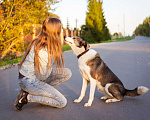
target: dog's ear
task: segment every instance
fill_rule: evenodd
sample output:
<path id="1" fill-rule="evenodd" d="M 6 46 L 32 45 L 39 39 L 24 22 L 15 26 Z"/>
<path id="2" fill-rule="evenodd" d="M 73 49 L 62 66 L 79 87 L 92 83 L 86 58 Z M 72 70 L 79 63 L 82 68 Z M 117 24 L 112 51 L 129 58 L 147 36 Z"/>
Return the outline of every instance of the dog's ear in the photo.
<path id="1" fill-rule="evenodd" d="M 89 46 L 86 42 L 82 40 L 81 42 L 80 40 L 80 47 L 84 46 L 84 47 L 86 51 L 89 47 Z"/>
<path id="2" fill-rule="evenodd" d="M 90 45 L 88 44 L 87 43 L 86 50 L 90 48 Z"/>

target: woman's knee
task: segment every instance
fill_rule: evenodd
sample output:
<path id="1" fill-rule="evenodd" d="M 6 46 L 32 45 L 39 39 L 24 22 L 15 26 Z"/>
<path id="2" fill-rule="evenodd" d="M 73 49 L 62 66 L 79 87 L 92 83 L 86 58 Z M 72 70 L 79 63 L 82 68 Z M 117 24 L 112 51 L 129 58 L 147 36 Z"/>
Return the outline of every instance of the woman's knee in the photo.
<path id="1" fill-rule="evenodd" d="M 72 73 L 70 69 L 66 68 L 66 75 L 68 79 L 72 76 Z"/>
<path id="2" fill-rule="evenodd" d="M 58 108 L 64 108 L 67 104 L 67 99 L 64 97 L 60 104 L 60 107 Z"/>

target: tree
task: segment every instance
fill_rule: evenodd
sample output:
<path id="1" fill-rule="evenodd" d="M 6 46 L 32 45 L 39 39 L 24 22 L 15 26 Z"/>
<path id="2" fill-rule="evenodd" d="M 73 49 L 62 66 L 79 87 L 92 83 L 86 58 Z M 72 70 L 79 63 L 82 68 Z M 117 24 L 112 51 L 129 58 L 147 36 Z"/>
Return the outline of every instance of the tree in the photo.
<path id="1" fill-rule="evenodd" d="M 25 44 L 25 42 L 23 38 L 25 35 L 32 34 L 32 26 L 35 24 L 41 24 L 46 17 L 53 16 L 57 16 L 48 12 L 51 10 L 52 11 L 50 6 L 54 4 L 60 2 L 57 0 L 37 0 L 39 1 L 33 0 L 2 0 L 4 1 L 0 1 L 2 9 L 3 9 L 3 16 L 1 20 L 0 21 L 0 57 L 3 58 L 9 53 L 16 53 L 24 51 L 26 49 Z"/>
<path id="2" fill-rule="evenodd" d="M 150 30 L 149 31 L 150 27 L 150 17 L 146 17 L 146 18 L 143 22 L 143 24 L 139 24 L 138 27 L 137 26 L 134 32 L 135 35 L 138 36 L 150 36 L 149 34 Z"/>
<path id="3" fill-rule="evenodd" d="M 86 25 L 84 25 L 82 30 L 83 31 L 82 34 L 82 38 L 89 42 L 98 42 L 110 39 L 110 36 L 109 31 L 106 25 L 107 24 L 105 20 L 103 11 L 102 6 L 102 2 L 99 0 L 88 0 L 88 12 L 86 14 Z M 88 37 L 85 36 L 89 35 L 88 36 Z"/>
<path id="4" fill-rule="evenodd" d="M 114 39 L 118 38 L 119 34 L 117 32 L 113 34 L 113 39 Z"/>
<path id="5" fill-rule="evenodd" d="M 119 31 L 118 37 L 123 37 L 123 34 L 120 32 Z"/>

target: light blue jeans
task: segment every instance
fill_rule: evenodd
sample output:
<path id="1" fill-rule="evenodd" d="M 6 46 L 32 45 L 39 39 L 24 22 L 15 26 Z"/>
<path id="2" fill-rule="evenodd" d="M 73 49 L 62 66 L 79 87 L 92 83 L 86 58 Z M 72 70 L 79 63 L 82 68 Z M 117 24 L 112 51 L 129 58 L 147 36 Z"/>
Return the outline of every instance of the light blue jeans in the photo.
<path id="1" fill-rule="evenodd" d="M 37 79 L 33 79 L 25 77 L 22 79 L 20 79 L 20 87 L 25 91 L 29 93 L 28 96 L 28 102 L 35 102 L 40 103 L 45 105 L 49 105 L 53 107 L 61 108 L 66 106 L 67 102 L 66 98 L 57 90 L 53 87 L 55 86 L 66 81 L 70 78 L 72 74 L 70 70 L 67 68 L 58 69 L 62 71 L 63 72 L 59 73 L 56 74 L 54 69 L 53 68 L 50 76 L 49 76 L 47 80 L 43 81 Z"/>

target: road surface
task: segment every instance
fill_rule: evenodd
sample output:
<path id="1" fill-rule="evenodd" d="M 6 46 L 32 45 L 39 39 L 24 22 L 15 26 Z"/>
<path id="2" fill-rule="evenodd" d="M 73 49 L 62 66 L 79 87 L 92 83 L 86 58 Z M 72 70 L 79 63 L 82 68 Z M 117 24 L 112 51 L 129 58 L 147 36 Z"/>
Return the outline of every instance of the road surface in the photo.
<path id="1" fill-rule="evenodd" d="M 127 97 L 124 98 L 124 101 L 115 103 L 109 103 L 107 104 L 99 98 L 103 96 L 96 88 L 95 98 L 91 107 L 85 108 L 84 105 L 88 100 L 89 92 L 89 85 L 84 98 L 81 103 L 73 103 L 73 100 L 77 98 L 80 94 L 82 83 L 82 78 L 79 72 L 78 68 L 77 59 L 75 55 L 74 55 L 72 51 L 64 52 L 64 56 L 66 67 L 70 68 L 73 74 L 71 79 L 60 85 L 55 87 L 67 98 L 68 102 L 67 106 L 65 108 L 59 109 L 48 106 L 43 106 L 37 103 L 29 103 L 22 108 L 24 109 L 20 112 L 16 112 L 13 105 L 17 95 L 20 89 L 19 86 L 17 67 L 15 67 L 1 71 L 0 72 L 0 120 L 111 120 L 150 120 L 150 91 L 143 95 L 135 98 Z M 142 85 L 150 88 L 150 38 L 144 37 L 135 37 L 135 39 L 130 41 L 124 42 L 103 43 L 103 44 L 92 45 L 93 48 L 98 51 L 101 57 L 114 73 L 121 79 L 124 84 L 126 88 L 131 89 Z"/>

